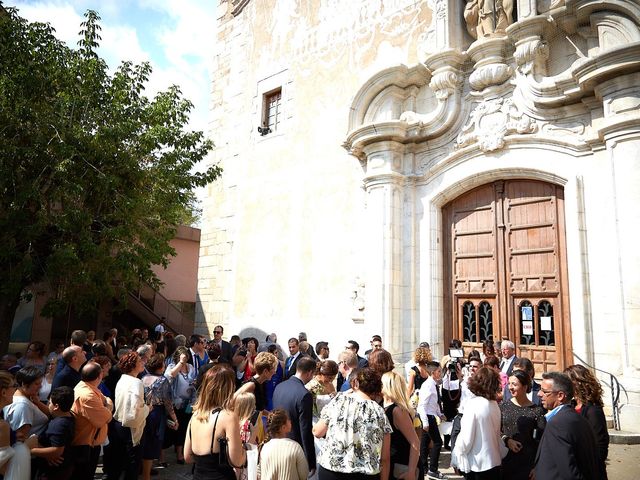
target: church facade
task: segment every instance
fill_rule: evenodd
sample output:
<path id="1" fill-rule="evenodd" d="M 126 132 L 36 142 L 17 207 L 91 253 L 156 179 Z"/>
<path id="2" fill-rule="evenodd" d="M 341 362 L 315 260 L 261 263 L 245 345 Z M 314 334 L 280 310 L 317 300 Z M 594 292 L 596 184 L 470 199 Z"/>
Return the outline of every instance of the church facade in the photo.
<path id="1" fill-rule="evenodd" d="M 437 354 L 443 354 L 450 339 L 460 338 L 468 351 L 488 338 L 514 340 L 518 355 L 531 358 L 539 373 L 581 362 L 616 375 L 629 394 L 621 411 L 622 428 L 640 432 L 640 253 L 636 246 L 640 225 L 640 6 L 634 0 L 494 0 L 276 1 L 222 0 L 219 7 L 213 79 L 211 135 L 217 145 L 213 159 L 225 169 L 222 180 L 208 188 L 202 224 L 196 327 L 205 333 L 221 323 L 229 334 L 248 329 L 278 333 L 281 342 L 303 330 L 312 341 L 328 340 L 335 354 L 349 337 L 365 343 L 372 334 L 382 334 L 384 347 L 404 361 L 420 341 L 429 341 Z"/>

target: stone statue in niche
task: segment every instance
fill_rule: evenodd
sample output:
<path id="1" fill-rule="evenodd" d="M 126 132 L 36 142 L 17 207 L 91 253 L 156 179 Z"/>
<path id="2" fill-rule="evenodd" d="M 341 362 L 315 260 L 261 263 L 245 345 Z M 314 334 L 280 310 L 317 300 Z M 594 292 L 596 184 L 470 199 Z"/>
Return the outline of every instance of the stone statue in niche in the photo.
<path id="1" fill-rule="evenodd" d="M 480 39 L 490 37 L 494 35 L 504 35 L 507 27 L 513 23 L 513 0 L 467 0 L 464 12 L 464 16 L 469 34 L 476 39 Z"/>
<path id="2" fill-rule="evenodd" d="M 353 309 L 352 319 L 357 322 L 364 320 L 365 300 L 365 283 L 358 276 L 355 280 L 353 289 L 351 297 L 352 301 Z"/>

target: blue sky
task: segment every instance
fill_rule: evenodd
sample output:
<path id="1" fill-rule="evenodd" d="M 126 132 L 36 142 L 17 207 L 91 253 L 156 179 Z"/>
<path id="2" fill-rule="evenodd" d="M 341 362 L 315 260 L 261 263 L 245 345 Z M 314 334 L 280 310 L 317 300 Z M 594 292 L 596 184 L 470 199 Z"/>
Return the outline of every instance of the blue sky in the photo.
<path id="1" fill-rule="evenodd" d="M 16 6 L 21 16 L 31 21 L 49 22 L 56 30 L 57 37 L 75 48 L 84 12 L 88 9 L 96 10 L 101 17 L 102 37 L 100 52 L 112 69 L 124 60 L 130 60 L 134 62 L 150 61 L 154 71 L 148 85 L 147 93 L 151 96 L 173 84 L 179 85 L 184 95 L 194 103 L 190 127 L 206 131 L 210 86 L 210 70 L 215 34 L 215 12 L 217 3 L 209 0 L 4 0 L 5 7 Z"/>

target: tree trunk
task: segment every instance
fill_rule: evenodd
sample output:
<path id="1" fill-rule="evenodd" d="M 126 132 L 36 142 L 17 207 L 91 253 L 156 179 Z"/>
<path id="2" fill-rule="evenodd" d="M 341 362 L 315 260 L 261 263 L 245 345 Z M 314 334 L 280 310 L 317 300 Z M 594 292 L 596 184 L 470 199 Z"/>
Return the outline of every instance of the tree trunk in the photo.
<path id="1" fill-rule="evenodd" d="M 0 296 L 0 355 L 4 355 L 8 351 L 10 339 L 11 330 L 15 313 L 19 305 L 20 299 L 20 295 L 18 295 L 14 298 L 9 298 L 4 296 Z"/>

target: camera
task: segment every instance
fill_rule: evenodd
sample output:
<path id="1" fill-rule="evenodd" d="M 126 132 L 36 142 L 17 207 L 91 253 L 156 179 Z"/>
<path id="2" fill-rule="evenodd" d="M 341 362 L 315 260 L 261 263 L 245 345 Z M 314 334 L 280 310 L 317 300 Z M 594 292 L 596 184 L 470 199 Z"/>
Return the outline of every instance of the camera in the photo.
<path id="1" fill-rule="evenodd" d="M 449 349 L 449 354 L 450 360 L 447 365 L 447 367 L 450 372 L 450 376 L 452 379 L 457 378 L 457 369 L 458 365 L 463 366 L 464 360 L 464 349 Z"/>

